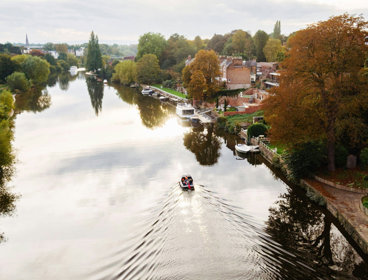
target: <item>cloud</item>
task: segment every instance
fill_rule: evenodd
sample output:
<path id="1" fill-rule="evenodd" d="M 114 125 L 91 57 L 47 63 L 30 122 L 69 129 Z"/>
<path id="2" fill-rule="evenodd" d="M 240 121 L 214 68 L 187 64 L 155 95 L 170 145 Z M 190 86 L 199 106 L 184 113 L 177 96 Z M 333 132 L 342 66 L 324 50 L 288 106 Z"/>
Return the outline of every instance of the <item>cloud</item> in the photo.
<path id="1" fill-rule="evenodd" d="M 259 28 L 271 34 L 276 20 L 281 20 L 282 33 L 289 34 L 310 24 L 344 12 L 368 15 L 368 5 L 357 0 L 348 1 L 344 0 L 333 1 L 329 0 L 324 1 L 318 0 L 309 1 L 303 0 L 294 1 L 290 0 L 266 0 L 261 2 L 254 0 L 245 1 L 241 0 L 226 1 L 222 0 L 134 0 L 108 0 L 104 1 L 96 0 L 85 1 L 79 0 L 60 0 L 56 1 L 36 0 L 20 0 L 16 1 L 2 0 L 0 4 L 0 41 L 23 42 L 26 32 L 32 42 L 84 42 L 88 41 L 90 31 L 94 30 L 99 36 L 101 42 L 133 43 L 138 41 L 139 36 L 147 32 L 159 32 L 167 37 L 174 33 L 180 33 L 191 39 L 198 35 L 205 38 L 209 38 L 215 33 L 223 34 L 239 28 L 250 31 L 254 34 Z"/>

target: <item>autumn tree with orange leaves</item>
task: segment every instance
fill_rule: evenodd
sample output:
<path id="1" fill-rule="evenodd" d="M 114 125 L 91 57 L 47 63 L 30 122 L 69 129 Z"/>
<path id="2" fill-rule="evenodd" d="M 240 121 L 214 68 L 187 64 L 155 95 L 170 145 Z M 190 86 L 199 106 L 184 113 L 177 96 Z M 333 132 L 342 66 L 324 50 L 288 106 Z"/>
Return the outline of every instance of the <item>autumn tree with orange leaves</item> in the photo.
<path id="1" fill-rule="evenodd" d="M 182 76 L 184 85 L 188 90 L 191 96 L 198 100 L 202 100 L 212 95 L 217 92 L 219 88 L 219 84 L 217 79 L 220 75 L 220 71 L 219 60 L 216 54 L 213 50 L 200 50 L 196 55 L 194 61 L 188 65 L 183 69 Z M 192 94 L 191 90 L 194 88 L 193 84 L 198 84 L 201 79 L 198 72 L 200 72 L 205 79 L 205 83 L 203 86 L 204 90 L 201 95 L 196 94 Z M 196 77 L 196 82 L 191 80 Z"/>
<path id="2" fill-rule="evenodd" d="M 271 126 L 270 134 L 273 141 L 283 143 L 291 147 L 298 144 L 318 140 L 324 140 L 327 146 L 328 170 L 335 171 L 335 146 L 344 136 L 349 138 L 349 145 L 354 145 L 358 142 L 368 145 L 368 124 L 363 113 L 368 111 L 368 86 L 367 77 L 363 75 L 363 68 L 368 49 L 364 42 L 367 32 L 368 23 L 360 16 L 356 17 L 344 14 L 318 23 L 296 33 L 290 40 L 290 48 L 282 65 L 280 85 L 265 102 L 264 107 L 266 120 Z"/>

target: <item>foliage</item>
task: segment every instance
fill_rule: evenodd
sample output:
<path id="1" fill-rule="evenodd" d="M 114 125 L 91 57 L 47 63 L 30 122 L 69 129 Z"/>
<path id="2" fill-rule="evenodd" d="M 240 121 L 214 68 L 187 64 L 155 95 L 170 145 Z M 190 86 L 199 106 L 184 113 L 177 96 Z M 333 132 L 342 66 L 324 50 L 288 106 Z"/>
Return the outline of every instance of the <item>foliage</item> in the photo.
<path id="1" fill-rule="evenodd" d="M 54 65 L 54 67 L 57 63 L 56 59 L 50 54 L 48 53 L 46 53 L 44 57 L 46 60 L 50 65 Z"/>
<path id="2" fill-rule="evenodd" d="M 55 50 L 55 47 L 53 43 L 49 42 L 43 45 L 43 49 L 46 51 L 50 51 Z"/>
<path id="3" fill-rule="evenodd" d="M 23 71 L 32 84 L 42 84 L 46 82 L 48 78 L 48 76 L 50 72 L 50 67 L 49 63 L 45 60 L 38 57 L 32 56 L 27 56 L 27 58 L 22 62 L 21 67 Z"/>
<path id="4" fill-rule="evenodd" d="M 98 82 L 95 78 L 91 77 L 87 77 L 86 81 L 88 92 L 90 96 L 91 102 L 91 104 L 94 109 L 96 116 L 102 111 L 102 103 L 104 92 L 104 86 L 102 82 Z"/>
<path id="5" fill-rule="evenodd" d="M 270 38 L 267 42 L 263 50 L 265 56 L 268 62 L 272 62 L 277 61 L 277 56 L 278 58 L 279 53 L 282 53 L 282 48 L 281 41 L 278 39 L 276 39 Z"/>
<path id="6" fill-rule="evenodd" d="M 130 60 L 126 60 L 122 62 L 120 62 L 116 65 L 114 69 L 115 73 L 113 74 L 112 79 L 114 81 L 120 82 L 122 84 L 129 85 L 137 81 L 137 67 L 135 62 Z"/>
<path id="7" fill-rule="evenodd" d="M 6 78 L 6 81 L 10 89 L 13 91 L 17 90 L 22 91 L 27 91 L 29 88 L 29 82 L 26 77 L 24 73 L 20 72 L 14 72 Z"/>
<path id="8" fill-rule="evenodd" d="M 150 84 L 151 84 L 159 82 L 160 76 L 160 68 L 158 58 L 153 54 L 145 54 L 137 63 L 137 79 L 139 83 Z"/>
<path id="9" fill-rule="evenodd" d="M 231 46 L 233 51 L 234 52 L 230 55 L 237 55 L 235 54 L 241 55 L 247 59 L 252 59 L 255 55 L 255 46 L 253 40 L 253 39 L 250 34 L 242 30 L 238 30 L 231 36 L 232 42 Z"/>
<path id="10" fill-rule="evenodd" d="M 336 167 L 342 167 L 346 166 L 347 158 L 347 157 L 349 154 L 347 150 L 344 146 L 340 145 L 338 145 L 336 146 L 335 155 L 335 163 Z"/>
<path id="11" fill-rule="evenodd" d="M 363 113 L 368 111 L 368 81 L 362 77 L 361 72 L 367 51 L 367 47 L 364 42 L 364 38 L 368 34 L 365 30 L 368 25 L 361 17 L 355 17 L 344 14 L 319 23 L 297 32 L 290 40 L 291 47 L 282 65 L 282 73 L 280 81 L 280 86 L 275 89 L 273 93 L 264 103 L 266 121 L 271 124 L 271 135 L 272 139 L 290 146 L 306 142 L 326 140 L 328 155 L 328 169 L 332 172 L 335 168 L 335 147 L 345 128 L 349 127 L 349 131 L 354 131 L 354 138 L 350 138 L 353 145 L 358 142 L 363 143 L 366 134 L 358 132 L 368 131 L 368 122 Z"/>
<path id="12" fill-rule="evenodd" d="M 57 64 L 61 70 L 65 72 L 69 70 L 69 68 L 70 68 L 68 63 L 64 60 L 58 60 Z"/>
<path id="13" fill-rule="evenodd" d="M 0 82 L 5 82 L 5 78 L 15 71 L 16 69 L 16 63 L 12 60 L 10 56 L 5 54 L 0 54 Z"/>
<path id="14" fill-rule="evenodd" d="M 163 69 L 168 69 L 172 67 L 174 68 L 179 66 L 183 62 L 184 62 L 188 55 L 194 56 L 196 51 L 194 45 L 192 44 L 183 36 L 175 33 L 176 34 L 171 35 L 166 44 L 161 57 L 160 61 Z"/>
<path id="15" fill-rule="evenodd" d="M 206 80 L 204 76 L 202 71 L 198 70 L 196 70 L 192 73 L 190 81 L 187 88 L 188 92 L 190 96 L 191 97 L 196 100 L 200 100 L 203 99 L 204 92 L 207 91 L 207 87 Z"/>
<path id="16" fill-rule="evenodd" d="M 148 32 L 150 33 L 146 33 L 139 38 L 138 50 L 137 57 L 138 60 L 142 58 L 142 57 L 147 54 L 151 54 L 155 55 L 160 61 L 163 52 L 166 46 L 166 41 L 164 37 L 164 36 L 159 33 L 154 33 Z"/>
<path id="17" fill-rule="evenodd" d="M 218 53 L 222 53 L 226 42 L 227 42 L 230 36 L 230 34 L 223 35 L 219 34 L 214 34 L 212 38 L 210 40 L 207 45 L 207 49 L 211 49 Z"/>
<path id="18" fill-rule="evenodd" d="M 7 120 L 9 117 L 10 112 L 14 109 L 14 103 L 13 98 L 11 92 L 5 90 L 0 93 L 0 120 Z"/>
<path id="19" fill-rule="evenodd" d="M 294 147 L 294 149 L 285 156 L 285 159 L 289 169 L 291 171 L 290 178 L 291 179 L 296 181 L 302 178 L 311 176 L 325 161 L 325 147 L 319 143 L 315 142 L 306 142 L 308 143 L 299 144 Z"/>
<path id="20" fill-rule="evenodd" d="M 274 27 L 273 33 L 272 35 L 273 39 L 281 39 L 281 22 L 278 20 L 277 20 Z"/>
<path id="21" fill-rule="evenodd" d="M 78 66 L 79 62 L 76 56 L 72 54 L 69 54 L 68 52 L 67 56 L 67 60 L 66 60 L 70 68 L 70 66 Z"/>
<path id="22" fill-rule="evenodd" d="M 12 57 L 11 59 L 16 65 L 16 71 L 21 71 L 21 65 L 28 56 L 29 55 L 23 54 L 21 55 L 17 55 Z"/>
<path id="23" fill-rule="evenodd" d="M 247 130 L 247 132 L 248 140 L 249 140 L 253 137 L 258 137 L 260 135 L 266 135 L 268 129 L 266 125 L 262 123 L 256 123 L 251 125 L 250 125 Z"/>
<path id="24" fill-rule="evenodd" d="M 96 71 L 101 68 L 102 68 L 102 58 L 98 42 L 98 39 L 97 34 L 96 36 L 92 30 L 90 37 L 90 39 L 88 43 L 87 52 L 86 66 L 87 70 L 92 71 Z"/>
<path id="25" fill-rule="evenodd" d="M 64 43 L 60 43 L 62 44 L 54 44 L 54 49 L 60 54 L 62 53 L 67 54 L 68 52 L 68 45 Z"/>
<path id="26" fill-rule="evenodd" d="M 224 117 L 218 117 L 216 125 L 218 129 L 222 129 L 232 134 L 236 134 L 240 132 L 241 126 L 243 124 L 249 124 L 253 122 L 253 117 L 258 116 L 263 116 L 263 111 L 260 110 L 255 112 L 251 114 L 242 114 Z"/>
<path id="27" fill-rule="evenodd" d="M 15 46 L 10 43 L 6 43 L 4 44 L 0 44 L 0 53 L 13 54 L 21 54 L 21 50 L 20 47 Z"/>
<path id="28" fill-rule="evenodd" d="M 362 166 L 367 167 L 368 165 L 368 147 L 367 147 L 363 149 L 360 154 L 360 162 Z"/>
<path id="29" fill-rule="evenodd" d="M 103 44 L 98 45 L 100 46 L 101 54 L 103 55 L 107 55 L 115 57 L 135 56 L 136 56 L 137 52 L 137 46 L 136 44 L 126 45 L 121 45 L 115 44 L 111 45 Z"/>
<path id="30" fill-rule="evenodd" d="M 257 61 L 265 61 L 266 59 L 263 50 L 267 42 L 269 37 L 266 32 L 262 31 L 263 30 L 258 30 L 255 34 L 253 38 L 256 52 Z"/>
<path id="31" fill-rule="evenodd" d="M 183 69 L 183 77 L 182 77 L 185 87 L 191 87 L 191 80 L 195 77 L 199 79 L 197 75 L 193 76 L 193 72 L 200 71 L 205 79 L 205 87 L 203 84 L 203 89 L 207 91 L 201 96 L 197 96 L 202 100 L 215 94 L 218 90 L 218 83 L 216 79 L 220 74 L 219 60 L 216 54 L 213 50 L 200 50 L 196 55 L 194 61 Z"/>

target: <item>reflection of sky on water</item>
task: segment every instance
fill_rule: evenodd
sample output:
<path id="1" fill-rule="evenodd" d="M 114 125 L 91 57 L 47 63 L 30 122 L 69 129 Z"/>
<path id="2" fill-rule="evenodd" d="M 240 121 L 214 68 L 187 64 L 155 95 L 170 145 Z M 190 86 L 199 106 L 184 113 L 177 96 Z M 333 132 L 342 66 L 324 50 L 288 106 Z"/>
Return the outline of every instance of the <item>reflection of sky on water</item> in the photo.
<path id="1" fill-rule="evenodd" d="M 105 86 L 101 112 L 96 116 L 89 100 L 85 80 L 77 80 L 69 83 L 68 91 L 62 91 L 56 86 L 49 89 L 53 105 L 42 113 L 23 113 L 17 116 L 14 143 L 18 160 L 16 175 L 11 183 L 22 197 L 17 203 L 16 216 L 1 219 L 1 229 L 6 232 L 8 240 L 0 249 L 0 258 L 8 269 L 0 272 L 0 278 L 16 279 L 19 271 L 28 272 L 30 276 L 45 275 L 49 278 L 60 279 L 61 272 L 67 268 L 67 276 L 90 270 L 90 264 L 101 257 L 101 252 L 106 252 L 136 232 L 145 217 L 150 215 L 148 209 L 158 203 L 183 173 L 191 173 L 196 184 L 202 184 L 255 216 L 261 223 L 267 219 L 268 209 L 285 189 L 284 184 L 274 178 L 265 165 L 253 166 L 246 161 L 238 161 L 222 141 L 219 161 L 213 166 L 199 166 L 194 154 L 183 146 L 183 135 L 191 128 L 179 126 L 173 115 L 160 127 L 149 129 L 143 126 L 137 105 L 129 105 L 117 97 L 115 89 Z M 202 219 L 204 214 L 198 208 L 197 219 Z"/>

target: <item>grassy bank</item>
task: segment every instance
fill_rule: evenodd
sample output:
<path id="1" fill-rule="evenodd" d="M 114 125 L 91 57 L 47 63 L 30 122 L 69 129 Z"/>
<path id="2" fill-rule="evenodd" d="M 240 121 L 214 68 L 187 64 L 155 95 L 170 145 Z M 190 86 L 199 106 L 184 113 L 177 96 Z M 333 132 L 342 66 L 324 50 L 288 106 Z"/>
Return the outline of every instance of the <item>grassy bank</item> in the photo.
<path id="1" fill-rule="evenodd" d="M 187 99 L 187 96 L 186 95 L 182 93 L 169 88 L 162 87 L 162 85 L 160 84 L 156 84 L 152 85 L 152 86 L 162 90 L 179 97 Z"/>
<path id="2" fill-rule="evenodd" d="M 223 116 L 218 118 L 217 123 L 218 128 L 224 129 L 226 131 L 230 133 L 235 134 L 239 133 L 242 125 L 248 124 L 252 124 L 253 122 L 253 117 L 259 116 L 263 116 L 263 111 L 261 110 L 250 114 L 245 114 L 229 116 Z"/>

